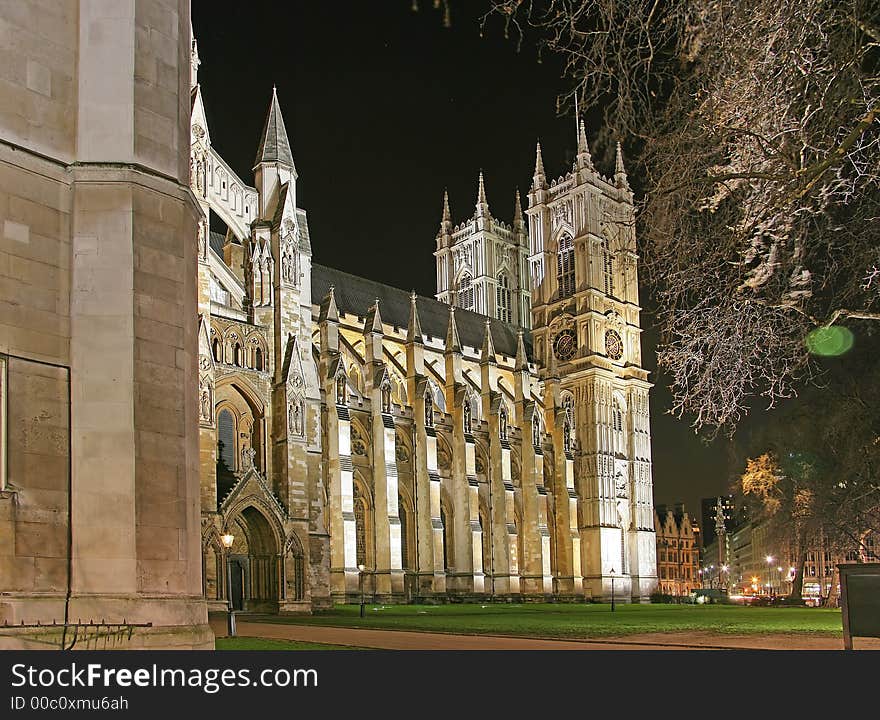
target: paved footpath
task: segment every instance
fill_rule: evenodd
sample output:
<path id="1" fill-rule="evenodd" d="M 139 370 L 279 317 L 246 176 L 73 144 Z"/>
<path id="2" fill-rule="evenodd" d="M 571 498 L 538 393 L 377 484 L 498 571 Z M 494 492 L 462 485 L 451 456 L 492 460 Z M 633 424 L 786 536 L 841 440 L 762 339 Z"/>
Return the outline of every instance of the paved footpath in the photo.
<path id="1" fill-rule="evenodd" d="M 671 633 L 658 633 L 586 640 L 553 640 L 491 635 L 464 635 L 424 632 L 334 627 L 249 621 L 240 617 L 237 624 L 237 634 L 241 637 L 254 637 L 391 650 L 685 650 L 763 649 L 776 650 L 843 650 L 842 638 L 831 636 L 767 634 L 759 635 L 725 635 L 703 632 Z M 212 617 L 211 624 L 218 638 L 226 635 L 225 616 Z M 880 649 L 880 643 L 856 640 L 856 648 Z"/>

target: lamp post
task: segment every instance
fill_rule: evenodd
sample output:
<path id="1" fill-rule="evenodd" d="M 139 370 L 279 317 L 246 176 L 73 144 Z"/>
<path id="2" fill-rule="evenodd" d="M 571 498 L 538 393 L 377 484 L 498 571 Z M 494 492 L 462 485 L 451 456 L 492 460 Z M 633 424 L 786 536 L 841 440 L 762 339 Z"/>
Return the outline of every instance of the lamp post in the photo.
<path id="1" fill-rule="evenodd" d="M 768 581 L 769 593 L 772 597 L 773 592 L 772 577 L 772 565 L 774 558 L 770 555 L 766 556 L 766 561 L 768 565 Z"/>
<path id="2" fill-rule="evenodd" d="M 615 571 L 613 568 L 610 570 L 611 582 L 611 611 L 614 612 L 615 610 L 615 604 L 614 581 Z"/>
<path id="3" fill-rule="evenodd" d="M 364 581 L 364 576 L 365 566 L 362 564 L 358 565 L 359 575 L 360 603 L 360 617 L 363 618 L 365 617 L 365 604 Z"/>
<path id="4" fill-rule="evenodd" d="M 227 613 L 228 621 L 227 632 L 229 637 L 236 637 L 236 626 L 235 615 L 232 600 L 232 589 L 231 566 L 230 550 L 234 541 L 234 535 L 228 532 L 220 538 L 225 549 L 226 559 L 227 589 Z"/>

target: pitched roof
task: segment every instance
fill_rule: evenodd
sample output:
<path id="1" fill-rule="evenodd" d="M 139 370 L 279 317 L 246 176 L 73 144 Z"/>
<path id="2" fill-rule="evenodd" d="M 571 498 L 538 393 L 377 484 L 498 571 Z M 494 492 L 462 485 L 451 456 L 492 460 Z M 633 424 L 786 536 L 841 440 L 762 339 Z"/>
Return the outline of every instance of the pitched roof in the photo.
<path id="1" fill-rule="evenodd" d="M 410 307 L 410 292 L 318 264 L 312 264 L 312 300 L 317 305 L 328 294 L 330 284 L 334 286 L 335 297 L 339 311 L 365 318 L 370 308 L 379 298 L 382 319 L 387 324 L 403 328 L 408 326 Z M 444 339 L 447 334 L 449 319 L 449 306 L 432 298 L 418 296 L 417 303 L 422 332 L 434 338 Z M 486 316 L 456 307 L 455 319 L 462 345 L 477 349 L 481 348 L 484 340 Z M 491 319 L 492 336 L 496 352 L 511 358 L 516 356 L 519 327 L 496 319 Z M 529 330 L 524 330 L 524 342 L 529 359 L 533 360 L 531 337 Z"/>
<path id="2" fill-rule="evenodd" d="M 295 171 L 294 163 L 287 133 L 275 90 L 273 87 L 273 95 L 255 161 L 255 167 L 261 163 L 279 162 L 288 166 Z"/>

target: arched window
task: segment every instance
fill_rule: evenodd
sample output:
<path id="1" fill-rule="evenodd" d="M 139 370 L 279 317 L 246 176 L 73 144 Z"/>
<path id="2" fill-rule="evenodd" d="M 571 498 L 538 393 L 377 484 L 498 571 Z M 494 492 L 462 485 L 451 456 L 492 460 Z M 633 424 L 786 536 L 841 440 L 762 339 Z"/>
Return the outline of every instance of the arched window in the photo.
<path id="1" fill-rule="evenodd" d="M 225 465 L 225 469 L 231 471 L 235 471 L 236 451 L 236 447 L 235 443 L 236 435 L 234 416 L 228 409 L 224 409 L 219 412 L 217 419 L 218 435 L 218 457 L 221 464 Z"/>
<path id="2" fill-rule="evenodd" d="M 409 552 L 408 543 L 409 539 L 408 532 L 408 513 L 405 505 L 402 496 L 398 495 L 398 504 L 400 524 L 401 561 L 401 567 L 405 570 L 409 569 Z"/>
<path id="3" fill-rule="evenodd" d="M 233 354 L 234 360 L 234 364 L 239 367 L 244 367 L 243 350 L 241 344 L 237 343 L 234 346 Z"/>
<path id="4" fill-rule="evenodd" d="M 511 295 L 509 279 L 506 273 L 500 273 L 497 277 L 496 302 L 497 318 L 505 322 L 511 322 Z"/>
<path id="5" fill-rule="evenodd" d="M 215 362 L 220 362 L 221 358 L 220 357 L 220 344 L 218 339 L 214 338 L 212 345 L 212 350 L 213 358 Z"/>
<path id="6" fill-rule="evenodd" d="M 557 256 L 557 281 L 559 289 L 559 297 L 567 297 L 572 295 L 575 290 L 575 281 L 574 252 L 571 238 L 567 233 L 560 238 Z"/>
<path id="7" fill-rule="evenodd" d="M 465 309 L 472 310 L 474 309 L 474 290 L 471 277 L 469 274 L 464 274 L 459 281 L 458 294 L 458 306 Z"/>
<path id="8" fill-rule="evenodd" d="M 356 538 L 356 561 L 357 565 L 367 565 L 367 534 L 366 530 L 367 512 L 366 499 L 361 495 L 358 483 L 354 483 L 353 491 Z"/>
<path id="9" fill-rule="evenodd" d="M 604 290 L 606 295 L 612 296 L 614 292 L 613 263 L 613 257 L 610 251 L 607 239 L 603 240 L 601 244 Z"/>
<path id="10" fill-rule="evenodd" d="M 450 563 L 451 559 L 450 554 L 451 549 L 450 526 L 449 520 L 445 510 L 442 506 L 440 511 L 441 517 L 441 522 L 443 530 L 442 538 L 443 548 L 443 568 L 448 571 L 450 568 Z"/>
<path id="11" fill-rule="evenodd" d="M 255 370 L 261 371 L 264 369 L 263 364 L 263 355 L 262 350 L 258 347 L 255 351 Z"/>

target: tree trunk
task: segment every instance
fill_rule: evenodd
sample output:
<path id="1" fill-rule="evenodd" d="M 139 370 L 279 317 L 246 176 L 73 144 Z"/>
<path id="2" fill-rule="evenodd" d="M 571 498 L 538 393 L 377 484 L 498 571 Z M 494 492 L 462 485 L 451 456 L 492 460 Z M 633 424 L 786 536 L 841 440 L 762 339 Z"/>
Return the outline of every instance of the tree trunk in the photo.
<path id="1" fill-rule="evenodd" d="M 838 590 L 839 580 L 839 570 L 836 563 L 832 575 L 832 579 L 828 594 L 823 606 L 827 608 L 834 608 L 838 607 L 838 598 L 839 594 Z"/>
<path id="2" fill-rule="evenodd" d="M 804 574 L 804 567 L 806 559 L 806 551 L 799 548 L 796 555 L 796 573 L 792 583 L 792 587 L 790 596 L 790 600 L 801 603 L 802 599 Z"/>

